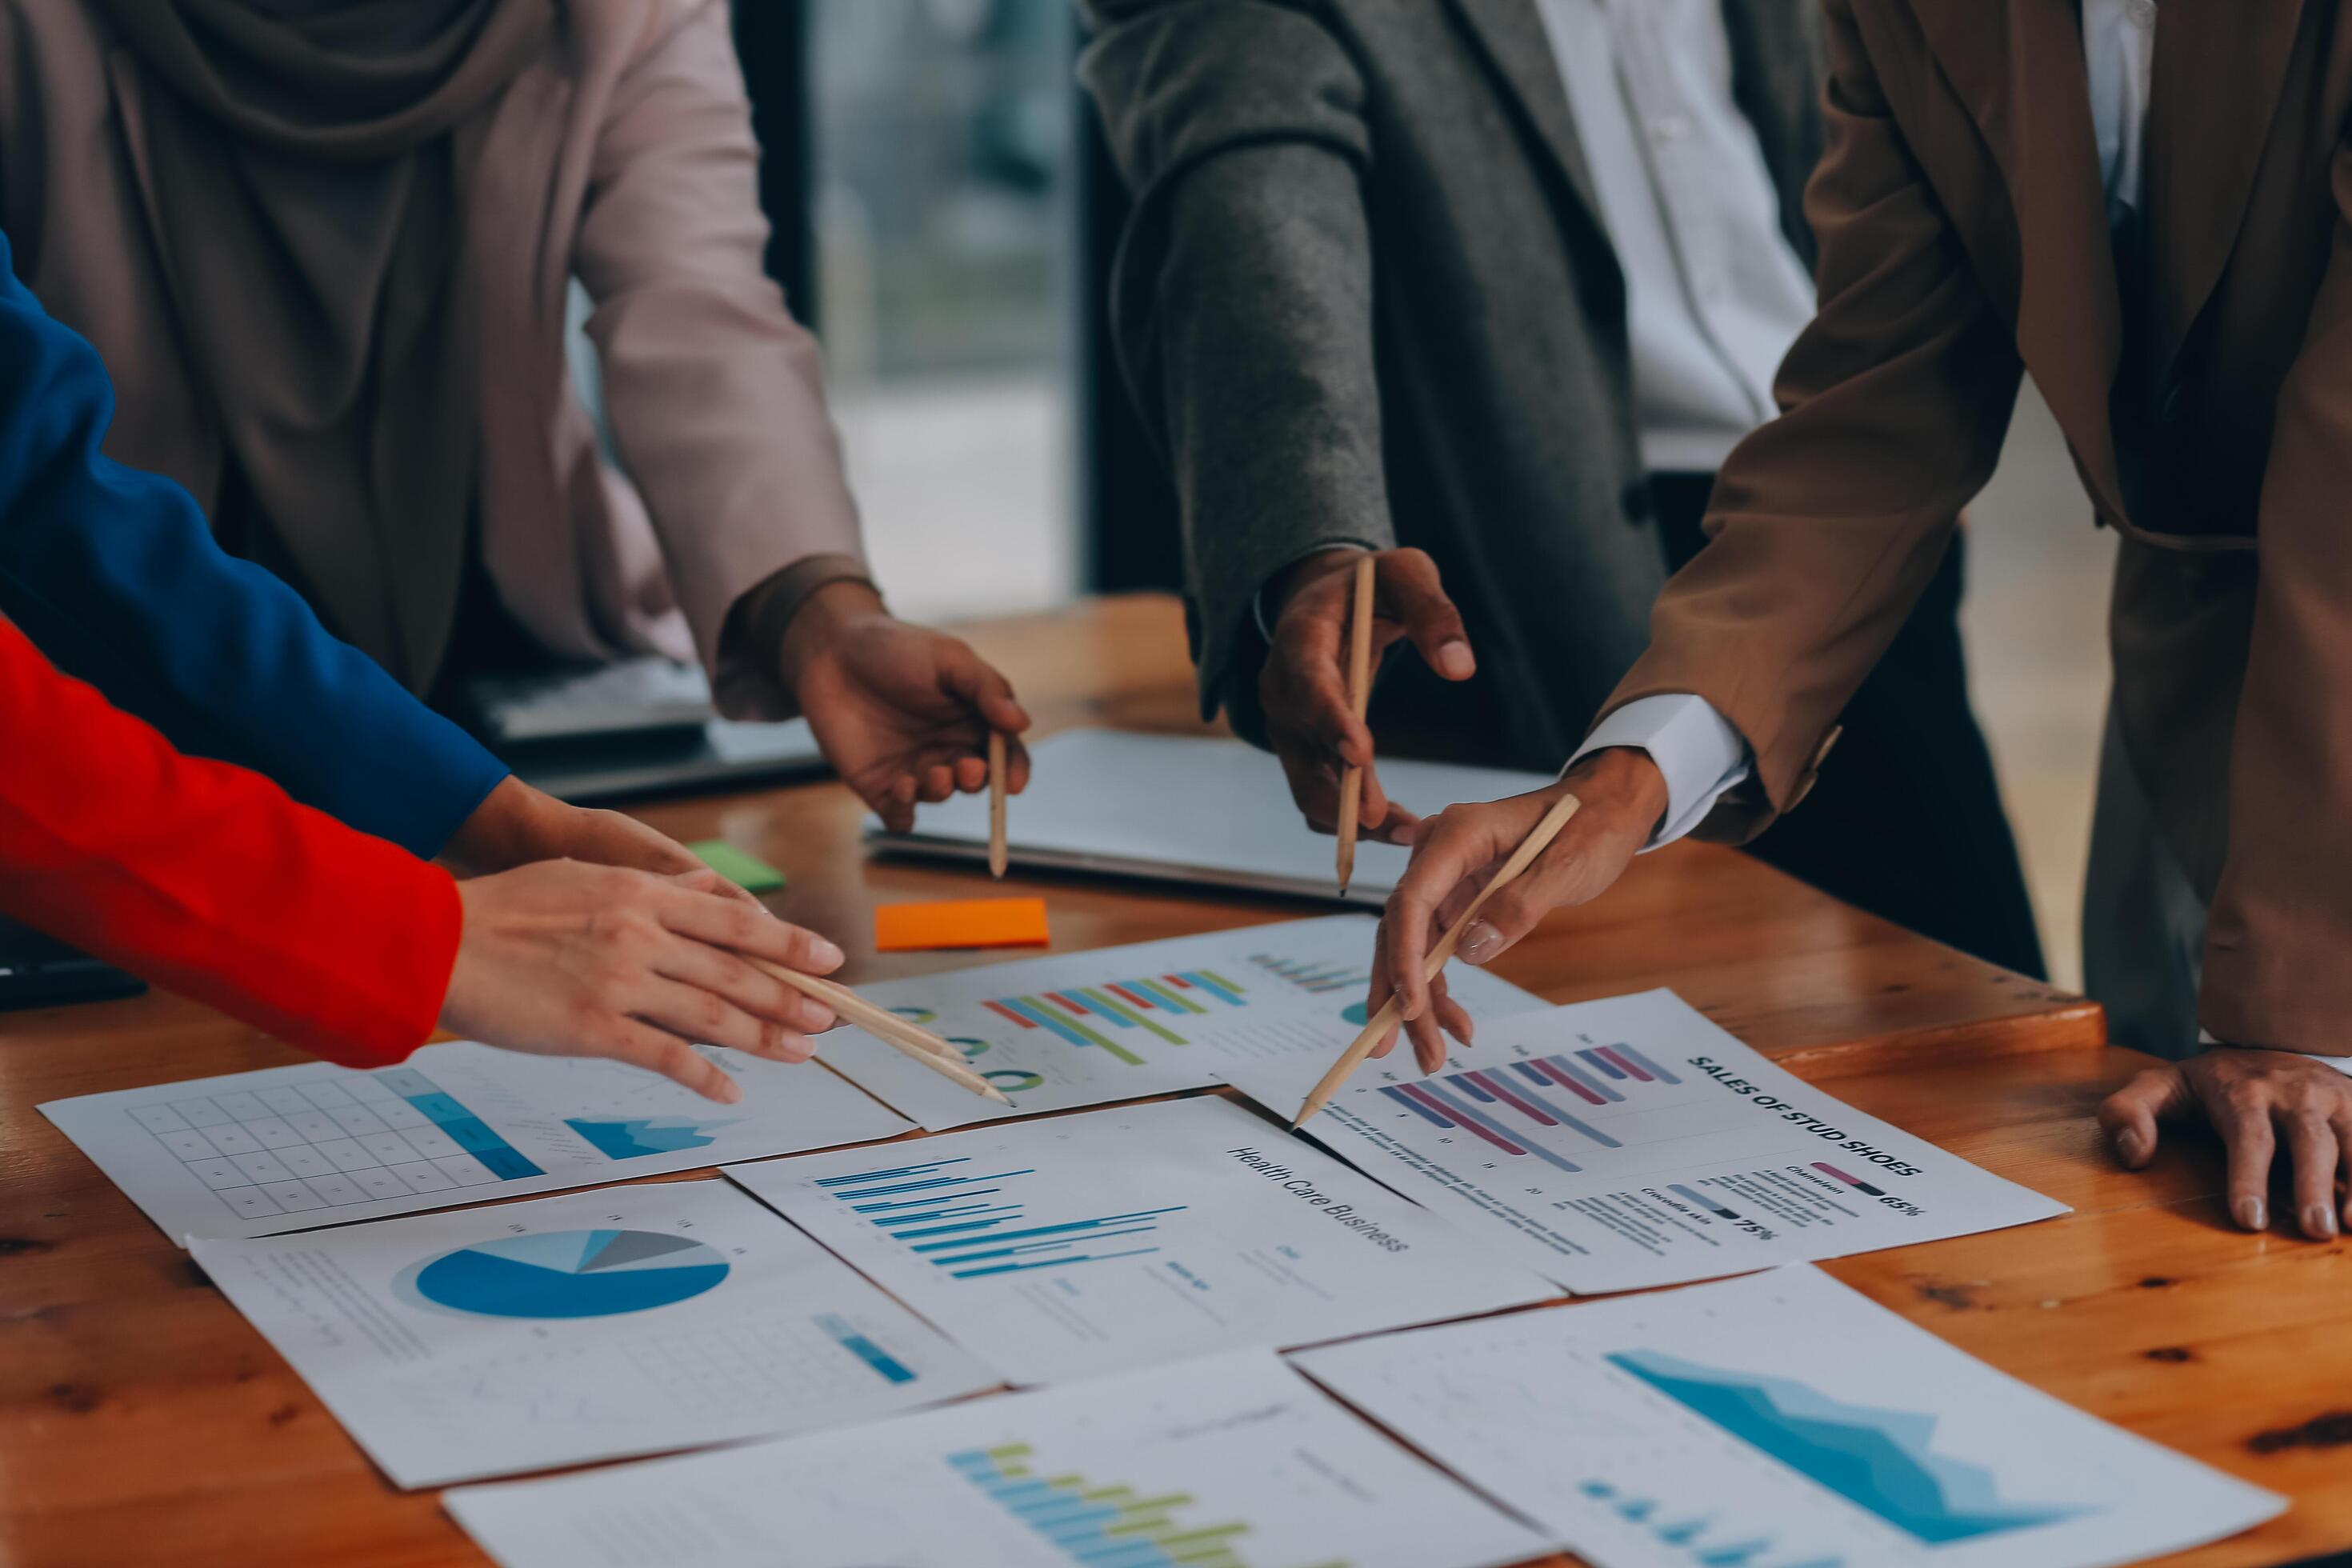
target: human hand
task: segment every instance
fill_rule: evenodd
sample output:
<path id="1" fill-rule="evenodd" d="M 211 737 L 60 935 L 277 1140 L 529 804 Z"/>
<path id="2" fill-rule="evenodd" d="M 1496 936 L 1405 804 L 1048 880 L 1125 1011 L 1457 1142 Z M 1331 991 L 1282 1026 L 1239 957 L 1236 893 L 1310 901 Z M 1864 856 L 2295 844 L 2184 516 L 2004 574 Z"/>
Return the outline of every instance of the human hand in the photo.
<path id="1" fill-rule="evenodd" d="M 446 845 L 443 855 L 463 876 L 481 876 L 547 860 L 565 859 L 635 869 L 663 876 L 687 876 L 706 868 L 685 847 L 646 824 L 618 812 L 574 806 L 534 788 L 510 774 L 496 786 Z M 751 895 L 721 879 L 712 888 L 723 896 L 755 903 Z"/>
<path id="2" fill-rule="evenodd" d="M 1335 549 L 1318 552 L 1293 565 L 1268 591 L 1275 610 L 1268 656 L 1260 675 L 1259 692 L 1270 745 L 1282 764 L 1297 807 L 1316 831 L 1335 832 L 1341 775 L 1349 765 L 1364 770 L 1360 830 L 1368 837 L 1391 843 L 1411 844 L 1420 819 L 1385 796 L 1376 773 L 1372 736 L 1349 700 L 1346 669 L 1357 549 Z M 1374 658 L 1401 638 L 1410 638 L 1431 668 L 1448 680 L 1467 680 L 1476 666 L 1460 616 L 1444 593 L 1433 561 L 1419 549 L 1396 549 L 1375 553 L 1375 614 L 1371 639 Z"/>
<path id="3" fill-rule="evenodd" d="M 458 952 L 440 1016 L 441 1026 L 470 1039 L 523 1053 L 603 1058 L 643 1067 L 723 1104 L 740 1100 L 740 1087 L 689 1043 L 698 1040 L 785 1062 L 805 1061 L 816 1049 L 810 1036 L 834 1025 L 833 1012 L 749 963 L 742 953 L 809 973 L 827 973 L 844 961 L 834 942 L 772 917 L 758 905 L 719 894 L 724 879 L 705 868 L 677 878 L 554 859 L 457 883 L 465 920 Z"/>
<path id="4" fill-rule="evenodd" d="M 2267 1194 L 2282 1140 L 2291 1164 L 2293 1198 L 2298 1223 L 2307 1237 L 2326 1239 L 2352 1222 L 2352 1204 L 2337 1189 L 2344 1161 L 2352 1155 L 2352 1081 L 2325 1060 L 2295 1053 L 2217 1047 L 2184 1061 L 2142 1071 L 2105 1100 L 2098 1116 L 2119 1161 L 2128 1169 L 2142 1169 L 2153 1160 L 2162 1122 L 2204 1120 L 2221 1135 L 2228 1152 L 2228 1211 L 2242 1228 L 2262 1232 L 2269 1224 Z"/>
<path id="5" fill-rule="evenodd" d="M 1487 901 L 1464 935 L 1457 952 L 1466 962 L 1483 965 L 1508 949 L 1552 909 L 1588 901 L 1610 887 L 1655 831 L 1668 804 L 1664 777 L 1645 752 L 1618 747 L 1586 757 L 1557 784 L 1498 802 L 1454 805 L 1422 826 L 1406 874 L 1389 900 L 1378 934 L 1367 1012 L 1375 1016 L 1394 994 L 1423 1071 L 1433 1071 L 1445 1062 L 1444 1031 L 1468 1041 L 1467 1018 L 1445 993 L 1443 977 L 1424 979 L 1427 952 L 1486 888 L 1486 883 L 1565 794 L 1577 795 L 1580 806 L 1549 846 L 1519 877 Z M 1376 1046 L 1373 1055 L 1385 1056 L 1395 1043 L 1393 1031 Z"/>
<path id="6" fill-rule="evenodd" d="M 836 773 L 895 833 L 912 827 L 916 801 L 935 802 L 988 787 L 987 741 L 992 729 L 1006 735 L 1006 788 L 1015 795 L 1026 786 L 1030 759 L 1017 737 L 1031 722 L 1003 678 L 957 638 L 890 617 L 869 585 L 844 580 L 819 590 L 791 619 L 780 654 L 783 677 Z"/>

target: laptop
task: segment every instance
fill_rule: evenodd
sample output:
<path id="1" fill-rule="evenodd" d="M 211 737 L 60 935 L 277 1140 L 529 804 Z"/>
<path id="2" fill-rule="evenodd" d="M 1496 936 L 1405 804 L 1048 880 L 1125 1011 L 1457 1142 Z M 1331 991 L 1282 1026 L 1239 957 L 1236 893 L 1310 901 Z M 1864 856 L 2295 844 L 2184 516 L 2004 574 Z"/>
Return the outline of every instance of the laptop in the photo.
<path id="1" fill-rule="evenodd" d="M 1297 811 L 1278 762 L 1236 741 L 1076 728 L 1034 746 L 1030 786 L 1008 805 L 1008 849 L 1013 864 L 1336 900 L 1334 838 L 1309 828 Z M 1424 816 L 1458 802 L 1497 799 L 1549 785 L 1554 775 L 1404 759 L 1382 759 L 1377 771 L 1390 796 Z M 865 837 L 877 852 L 984 861 L 988 839 L 987 798 L 967 795 L 919 808 L 913 831 L 894 836 L 869 816 Z M 1393 890 L 1410 858 L 1404 848 L 1360 841 L 1348 903 L 1379 907 Z"/>
<path id="2" fill-rule="evenodd" d="M 148 987 L 137 977 L 80 952 L 22 923 L 0 918 L 0 1011 L 124 997 L 142 994 Z"/>
<path id="3" fill-rule="evenodd" d="M 605 665 L 478 676 L 460 683 L 457 716 L 526 783 L 577 805 L 680 791 L 735 787 L 820 773 L 827 765 L 805 721 L 773 723 L 733 721 L 717 717 L 707 679 L 699 668 L 659 658 L 640 658 Z"/>

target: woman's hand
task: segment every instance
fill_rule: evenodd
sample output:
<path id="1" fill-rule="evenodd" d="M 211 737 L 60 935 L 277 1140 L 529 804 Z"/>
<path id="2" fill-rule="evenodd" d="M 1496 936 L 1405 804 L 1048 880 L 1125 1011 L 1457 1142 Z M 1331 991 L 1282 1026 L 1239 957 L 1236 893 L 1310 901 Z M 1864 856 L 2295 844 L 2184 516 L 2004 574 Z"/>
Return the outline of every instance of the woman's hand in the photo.
<path id="1" fill-rule="evenodd" d="M 1422 825 L 1407 872 L 1390 899 L 1380 927 L 1367 1009 L 1375 1016 L 1394 994 L 1422 1068 L 1432 1072 L 1445 1062 L 1445 1047 L 1440 1026 L 1467 1041 L 1466 1017 L 1445 994 L 1443 979 L 1423 979 L 1427 954 L 1564 793 L 1577 795 L 1580 806 L 1545 851 L 1509 886 L 1486 903 L 1460 942 L 1458 955 L 1473 964 L 1485 964 L 1510 948 L 1554 908 L 1589 901 L 1611 886 L 1656 830 L 1668 805 L 1664 777 L 1645 752 L 1614 748 L 1585 758 L 1557 784 L 1498 802 L 1452 806 Z M 1383 1056 L 1393 1047 L 1393 1033 L 1374 1047 Z"/>
<path id="2" fill-rule="evenodd" d="M 2228 1152 L 2228 1207 L 2236 1223 L 2247 1230 L 2263 1231 L 2269 1226 L 2268 1196 L 2274 1163 L 2283 1154 L 2289 1163 L 2296 1221 L 2307 1237 L 2326 1240 L 2352 1224 L 2352 1201 L 2339 1191 L 2339 1178 L 2352 1152 L 2352 1081 L 2326 1059 L 2282 1051 L 2217 1047 L 2182 1062 L 2142 1071 L 2103 1102 L 2098 1117 L 2121 1163 L 2132 1170 L 2145 1168 L 2156 1152 L 2160 1123 L 2204 1121 L 2221 1137 Z"/>
<path id="3" fill-rule="evenodd" d="M 658 831 L 622 813 L 572 806 L 509 775 L 488 795 L 445 847 L 443 857 L 462 876 L 482 876 L 542 861 L 566 858 L 595 865 L 626 868 L 665 876 L 688 875 L 705 868 L 689 850 Z M 751 896 L 721 879 L 715 887 L 723 895 L 749 900 Z"/>
<path id="4" fill-rule="evenodd" d="M 811 1036 L 833 1026 L 833 1012 L 747 962 L 742 953 L 808 973 L 830 973 L 845 957 L 834 942 L 772 917 L 754 903 L 719 894 L 724 880 L 705 868 L 677 878 L 554 859 L 457 883 L 465 917 L 460 946 L 440 1016 L 442 1026 L 472 1040 L 526 1053 L 605 1058 L 662 1074 L 708 1098 L 730 1104 L 740 1100 L 740 1089 L 689 1043 L 706 1042 L 785 1062 L 805 1061 L 815 1050 Z"/>
<path id="5" fill-rule="evenodd" d="M 915 804 L 986 789 L 988 737 L 992 729 L 1007 737 L 1007 790 L 1018 794 L 1027 784 L 1029 759 L 1017 737 L 1031 722 L 1003 678 L 959 639 L 890 617 L 869 585 L 845 581 L 822 587 L 793 617 L 782 639 L 782 673 L 836 773 L 895 833 L 912 827 Z"/>

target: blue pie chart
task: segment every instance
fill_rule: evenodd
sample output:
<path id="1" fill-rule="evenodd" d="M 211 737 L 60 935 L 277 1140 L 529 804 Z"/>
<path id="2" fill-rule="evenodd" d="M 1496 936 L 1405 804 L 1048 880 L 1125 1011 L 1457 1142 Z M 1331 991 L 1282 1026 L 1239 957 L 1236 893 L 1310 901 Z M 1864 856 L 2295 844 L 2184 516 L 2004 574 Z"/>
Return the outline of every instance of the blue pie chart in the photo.
<path id="1" fill-rule="evenodd" d="M 719 1252 L 703 1242 L 671 1232 L 593 1228 L 499 1237 L 447 1252 L 425 1261 L 403 1283 L 422 1301 L 463 1314 L 513 1319 L 580 1319 L 632 1313 L 676 1304 L 710 1290 L 726 1277 L 730 1266 Z"/>

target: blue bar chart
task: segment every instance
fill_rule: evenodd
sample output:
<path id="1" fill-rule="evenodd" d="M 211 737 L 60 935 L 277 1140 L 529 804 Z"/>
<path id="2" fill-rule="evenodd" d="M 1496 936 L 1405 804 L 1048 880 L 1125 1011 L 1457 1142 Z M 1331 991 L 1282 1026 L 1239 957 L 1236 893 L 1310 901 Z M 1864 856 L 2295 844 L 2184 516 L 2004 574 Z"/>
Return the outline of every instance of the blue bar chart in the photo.
<path id="1" fill-rule="evenodd" d="M 961 1157 L 921 1164 L 886 1168 L 820 1179 L 815 1184 L 915 1255 L 960 1279 L 1137 1258 L 1158 1250 L 1156 1245 L 1123 1245 L 1130 1238 L 1150 1235 L 1163 1216 L 1184 1211 L 1181 1205 L 1042 1224 L 1028 1224 L 1023 1204 L 1014 1196 L 1021 1178 L 1037 1178 L 1034 1168 L 965 1174 L 951 1170 L 971 1163 Z"/>

